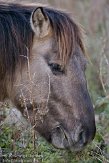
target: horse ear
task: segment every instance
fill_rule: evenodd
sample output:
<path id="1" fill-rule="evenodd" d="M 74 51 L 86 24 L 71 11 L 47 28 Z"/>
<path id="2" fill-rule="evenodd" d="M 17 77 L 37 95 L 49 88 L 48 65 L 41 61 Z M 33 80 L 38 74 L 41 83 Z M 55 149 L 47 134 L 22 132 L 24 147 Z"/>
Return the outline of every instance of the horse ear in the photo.
<path id="1" fill-rule="evenodd" d="M 43 8 L 44 7 L 40 7 L 36 9 L 35 9 L 32 14 L 31 17 L 31 26 L 36 35 L 36 37 L 41 38 L 42 38 L 48 35 L 49 34 L 50 26 L 50 22 L 48 17 Z"/>

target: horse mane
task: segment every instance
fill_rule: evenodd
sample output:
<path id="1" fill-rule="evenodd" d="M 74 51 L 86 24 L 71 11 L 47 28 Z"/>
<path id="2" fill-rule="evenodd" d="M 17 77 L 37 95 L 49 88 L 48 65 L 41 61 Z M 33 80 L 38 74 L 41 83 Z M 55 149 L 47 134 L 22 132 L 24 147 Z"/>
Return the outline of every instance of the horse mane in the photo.
<path id="1" fill-rule="evenodd" d="M 6 74 L 10 73 L 13 75 L 18 62 L 19 62 L 19 64 L 25 60 L 24 58 L 20 57 L 21 56 L 27 56 L 27 47 L 29 50 L 32 45 L 32 39 L 33 35 L 32 30 L 31 30 L 29 21 L 31 12 L 25 8 L 21 8 L 20 6 L 13 4 L 8 4 L 6 3 L 2 4 L 0 3 L 0 70 L 1 72 L 0 76 L 1 78 L 5 77 Z"/>
<path id="2" fill-rule="evenodd" d="M 34 35 L 30 25 L 30 18 L 32 11 L 38 6 L 34 5 L 30 5 L 32 6 L 26 5 L 10 4 L 4 3 L 0 3 L 0 70 L 1 74 L 0 75 L 0 79 L 4 79 L 2 78 L 7 75 L 6 74 L 10 73 L 13 75 L 17 65 L 22 65 L 25 61 L 24 57 L 25 58 L 29 56 L 30 58 L 30 53 L 33 41 L 33 35 Z M 85 53 L 83 41 L 82 40 L 81 31 L 78 25 L 72 20 L 68 14 L 51 8 L 44 7 L 45 12 L 49 18 L 58 44 L 59 56 L 61 60 L 65 63 L 66 63 L 68 59 L 75 50 L 78 44 L 79 45 L 84 54 Z"/>

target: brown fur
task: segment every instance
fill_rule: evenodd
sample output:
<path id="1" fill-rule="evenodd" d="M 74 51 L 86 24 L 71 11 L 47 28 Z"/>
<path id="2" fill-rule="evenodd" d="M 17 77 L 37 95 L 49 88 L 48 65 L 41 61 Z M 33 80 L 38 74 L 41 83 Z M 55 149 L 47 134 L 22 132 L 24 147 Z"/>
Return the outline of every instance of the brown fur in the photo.
<path id="1" fill-rule="evenodd" d="M 2 100 L 8 97 L 23 114 L 26 112 L 27 118 L 29 117 L 30 122 L 34 125 L 34 117 L 36 121 L 39 112 L 43 115 L 42 120 L 38 120 L 34 128 L 51 143 L 58 148 L 66 148 L 74 151 L 79 151 L 94 138 L 95 132 L 95 122 L 93 108 L 88 91 L 84 72 L 85 70 L 85 50 L 82 38 L 81 28 L 73 21 L 67 13 L 46 7 L 37 7 L 37 5 L 1 4 L 0 2 L 0 73 L 0 99 Z M 45 110 L 46 114 L 42 114 Z"/>

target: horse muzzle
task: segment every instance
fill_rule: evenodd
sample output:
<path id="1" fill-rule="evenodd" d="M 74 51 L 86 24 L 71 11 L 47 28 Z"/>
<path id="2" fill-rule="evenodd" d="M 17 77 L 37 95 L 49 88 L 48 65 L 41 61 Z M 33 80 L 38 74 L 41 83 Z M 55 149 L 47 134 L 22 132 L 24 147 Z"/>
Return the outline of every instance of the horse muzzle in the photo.
<path id="1" fill-rule="evenodd" d="M 75 150 L 75 152 L 80 151 L 94 138 L 95 132 L 94 130 L 93 137 L 91 133 L 91 137 L 88 130 L 88 129 L 85 128 L 80 125 L 81 126 L 76 127 L 75 131 L 71 131 L 69 132 L 65 130 L 62 126 L 58 126 L 54 129 L 53 129 L 51 137 L 51 142 L 53 146 L 59 149 L 66 149 L 70 150 L 74 152 Z"/>

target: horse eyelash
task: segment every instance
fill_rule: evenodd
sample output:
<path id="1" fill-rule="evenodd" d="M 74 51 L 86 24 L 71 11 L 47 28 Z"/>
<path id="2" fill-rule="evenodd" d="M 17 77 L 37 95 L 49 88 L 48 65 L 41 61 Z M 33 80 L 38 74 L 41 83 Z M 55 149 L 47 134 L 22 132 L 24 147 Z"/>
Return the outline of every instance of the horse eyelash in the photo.
<path id="1" fill-rule="evenodd" d="M 60 65 L 56 63 L 50 63 L 48 64 L 51 70 L 54 75 L 60 75 L 64 74 L 64 70 L 61 65 Z"/>

